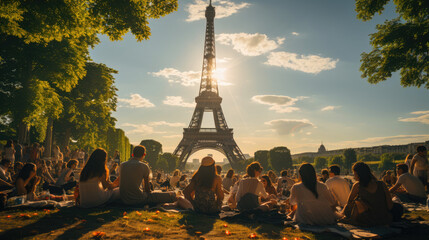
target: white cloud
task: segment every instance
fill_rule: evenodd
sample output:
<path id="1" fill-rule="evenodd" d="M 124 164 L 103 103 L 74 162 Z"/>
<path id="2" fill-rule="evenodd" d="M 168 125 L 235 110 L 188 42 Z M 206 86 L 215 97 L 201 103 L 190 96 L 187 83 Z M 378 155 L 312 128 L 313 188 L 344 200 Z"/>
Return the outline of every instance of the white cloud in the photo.
<path id="1" fill-rule="evenodd" d="M 321 111 L 332 111 L 341 107 L 342 106 L 327 106 L 323 108 L 322 107 Z"/>
<path id="2" fill-rule="evenodd" d="M 230 1 L 222 0 L 213 0 L 213 5 L 215 8 L 216 14 L 216 18 L 223 18 L 228 17 L 242 9 L 247 7 L 251 5 L 245 2 L 239 3 L 235 3 Z M 195 0 L 194 3 L 188 5 L 187 10 L 189 14 L 186 20 L 188 22 L 200 20 L 205 18 L 205 10 L 208 5 L 208 1 L 199 0 Z"/>
<path id="3" fill-rule="evenodd" d="M 252 34 L 245 33 L 225 34 L 224 33 L 216 35 L 216 41 L 221 44 L 233 46 L 233 49 L 242 54 L 248 56 L 257 56 L 273 50 L 279 47 L 284 42 L 285 38 L 277 38 L 276 40 L 272 40 L 267 37 L 267 35 L 258 33 Z"/>
<path id="4" fill-rule="evenodd" d="M 296 32 L 292 32 L 292 35 L 299 36 L 300 34 Z"/>
<path id="5" fill-rule="evenodd" d="M 183 123 L 177 123 L 179 122 L 174 123 L 163 121 L 158 121 L 156 122 L 150 122 L 149 125 L 152 126 L 161 126 L 178 127 L 182 127 L 187 126 Z"/>
<path id="6" fill-rule="evenodd" d="M 167 105 L 174 106 L 184 107 L 191 108 L 195 107 L 195 103 L 191 103 L 185 102 L 181 96 L 167 96 L 163 103 Z"/>
<path id="7" fill-rule="evenodd" d="M 308 97 L 299 96 L 301 97 L 293 98 L 288 96 L 278 95 L 257 95 L 252 97 L 252 101 L 262 104 L 270 106 L 270 110 L 276 111 L 278 113 L 286 113 L 301 110 L 298 108 L 293 106 L 298 100 L 302 100 Z"/>
<path id="8" fill-rule="evenodd" d="M 125 123 L 120 126 L 125 127 L 124 131 L 128 134 L 139 133 L 149 134 L 154 133 L 154 131 L 153 127 L 150 126 L 145 124 L 139 124 Z M 126 128 L 128 127 L 131 127 L 131 129 Z"/>
<path id="9" fill-rule="evenodd" d="M 294 53 L 284 52 L 271 52 L 265 64 L 275 66 L 282 67 L 286 69 L 290 69 L 307 73 L 317 74 L 324 70 L 328 70 L 336 68 L 336 64 L 339 60 L 337 59 L 335 60 L 331 58 L 325 58 L 315 55 L 299 55 Z"/>
<path id="10" fill-rule="evenodd" d="M 172 68 L 165 68 L 157 72 L 150 72 L 151 75 L 168 79 L 168 82 L 173 83 L 178 83 L 184 86 L 194 86 L 200 83 L 200 81 L 201 73 L 196 71 L 186 71 L 182 72 L 176 69 Z"/>
<path id="11" fill-rule="evenodd" d="M 411 114 L 417 115 L 421 115 L 417 117 L 407 118 L 399 118 L 398 120 L 402 122 L 416 122 L 424 124 L 429 124 L 429 110 L 427 111 L 419 111 L 411 112 Z"/>
<path id="12" fill-rule="evenodd" d="M 277 120 L 272 120 L 264 123 L 268 125 L 278 133 L 278 134 L 283 135 L 292 135 L 292 137 L 295 133 L 300 132 L 305 128 L 310 127 L 315 127 L 315 125 L 308 120 L 306 119 L 275 119 Z"/>
<path id="13" fill-rule="evenodd" d="M 220 58 L 215 61 L 218 63 L 227 63 L 231 61 L 232 59 L 233 58 L 224 57 L 222 58 Z"/>
<path id="14" fill-rule="evenodd" d="M 130 97 L 130 99 L 118 98 L 118 102 L 122 102 L 127 104 L 127 107 L 138 108 L 148 108 L 156 106 L 147 99 L 138 94 L 131 94 Z"/>

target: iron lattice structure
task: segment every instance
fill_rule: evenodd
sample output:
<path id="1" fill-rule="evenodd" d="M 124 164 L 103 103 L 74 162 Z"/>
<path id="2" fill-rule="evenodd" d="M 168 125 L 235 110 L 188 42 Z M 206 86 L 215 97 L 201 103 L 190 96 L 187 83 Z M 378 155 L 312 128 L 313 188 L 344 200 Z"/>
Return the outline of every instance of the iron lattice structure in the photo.
<path id="1" fill-rule="evenodd" d="M 184 167 L 190 155 L 202 149 L 214 149 L 224 154 L 229 161 L 232 167 L 237 167 L 238 164 L 246 159 L 233 138 L 233 129 L 228 127 L 221 106 L 222 98 L 219 96 L 217 80 L 214 78 L 213 73 L 216 68 L 214 27 L 215 9 L 212 5 L 210 0 L 210 5 L 206 8 L 205 15 L 207 22 L 206 27 L 204 51 L 203 63 L 201 81 L 199 95 L 195 98 L 196 106 L 188 128 L 184 128 L 183 137 L 181 141 L 173 153 L 179 157 L 180 161 L 180 169 Z M 206 112 L 213 113 L 215 128 L 201 128 L 203 117 Z"/>

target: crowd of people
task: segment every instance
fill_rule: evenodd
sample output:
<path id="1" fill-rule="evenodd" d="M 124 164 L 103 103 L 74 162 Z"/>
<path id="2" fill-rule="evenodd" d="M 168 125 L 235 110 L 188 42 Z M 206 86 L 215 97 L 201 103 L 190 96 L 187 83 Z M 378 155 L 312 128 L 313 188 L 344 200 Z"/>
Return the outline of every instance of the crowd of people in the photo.
<path id="1" fill-rule="evenodd" d="M 386 225 L 401 217 L 403 211 L 402 202 L 425 203 L 427 198 L 428 174 L 429 167 L 426 147 L 419 146 L 415 155 L 407 157 L 404 163 L 398 164 L 394 171 L 385 172 L 378 180 L 365 162 L 356 162 L 352 168 L 353 176 L 341 176 L 341 166 L 332 165 L 325 169 L 318 175 L 312 164 L 304 163 L 296 169 L 281 170 L 279 178 L 273 170 L 265 172 L 259 162 L 253 162 L 248 165 L 244 174 L 238 174 L 232 168 L 222 175 L 222 167 L 216 164 L 214 159 L 208 156 L 203 158 L 198 168 L 188 180 L 189 173 L 175 170 L 171 175 L 162 171 L 152 172 L 148 163 L 144 161 L 146 150 L 142 145 L 134 147 L 131 157 L 126 162 L 119 163 L 119 151 L 109 162 L 107 152 L 100 148 L 93 151 L 89 156 L 83 151 L 79 150 L 72 152 L 67 148 L 63 154 L 57 146 L 53 151 L 53 156 L 49 161 L 40 158 L 43 149 L 36 144 L 32 146 L 15 147 L 13 141 L 8 141 L 4 148 L 0 165 L 0 191 L 3 196 L 9 198 L 23 196 L 29 201 L 39 201 L 49 199 L 61 201 L 72 200 L 82 208 L 102 207 L 114 202 L 137 206 L 162 204 L 164 208 L 176 208 L 187 209 L 206 214 L 217 214 L 221 211 L 263 211 L 278 210 L 298 223 L 313 225 L 323 225 L 334 224 L 339 221 L 361 226 Z"/>

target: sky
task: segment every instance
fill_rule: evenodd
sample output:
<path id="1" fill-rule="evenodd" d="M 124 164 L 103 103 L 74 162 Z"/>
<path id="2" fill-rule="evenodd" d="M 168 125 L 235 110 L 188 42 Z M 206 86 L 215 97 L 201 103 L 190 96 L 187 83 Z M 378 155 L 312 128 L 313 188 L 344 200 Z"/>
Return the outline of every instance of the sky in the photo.
<path id="1" fill-rule="evenodd" d="M 213 0 L 213 5 L 216 9 L 215 27 L 217 67 L 216 74 L 219 84 L 219 95 L 223 98 L 222 107 L 228 126 L 234 129 L 234 139 L 243 152 L 252 156 L 256 150 L 268 150 L 280 145 L 288 147 L 292 154 L 316 151 L 322 142 L 328 150 L 350 147 L 402 144 L 429 141 L 429 93 L 427 89 L 414 87 L 404 88 L 400 85 L 400 76 L 396 73 L 388 80 L 374 85 L 361 78 L 360 65 L 360 53 L 371 51 L 369 34 L 376 32 L 375 25 L 396 17 L 394 6 L 391 2 L 383 13 L 366 22 L 357 19 L 353 0 L 333 0 L 328 1 L 312 0 Z M 111 42 L 106 36 L 100 36 L 101 43 L 89 52 L 93 61 L 102 63 L 119 71 L 115 76 L 118 90 L 118 109 L 113 115 L 117 120 L 116 127 L 123 129 L 133 145 L 144 139 L 153 139 L 162 143 L 164 152 L 173 152 L 182 138 L 183 128 L 188 127 L 195 105 L 195 98 L 198 94 L 202 67 L 205 25 L 204 11 L 208 1 L 196 0 L 179 0 L 179 10 L 164 17 L 150 21 L 151 35 L 150 40 L 139 42 L 131 34 L 127 34 L 122 41 Z M 222 161 L 224 156 L 212 150 L 200 150 L 189 158 L 200 158 L 210 153 L 214 154 L 216 161 Z M 212 117 L 207 112 L 203 119 L 203 127 L 214 127 Z"/>

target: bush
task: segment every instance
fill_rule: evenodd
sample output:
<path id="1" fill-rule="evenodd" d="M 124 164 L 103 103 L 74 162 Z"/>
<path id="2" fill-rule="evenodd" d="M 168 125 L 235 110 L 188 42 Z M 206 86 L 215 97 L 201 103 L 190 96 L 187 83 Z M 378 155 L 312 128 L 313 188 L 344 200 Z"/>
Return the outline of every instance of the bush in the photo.
<path id="1" fill-rule="evenodd" d="M 391 170 L 395 168 L 395 165 L 393 155 L 389 153 L 385 153 L 381 155 L 381 160 L 378 167 L 380 171 L 387 170 Z"/>
<path id="2" fill-rule="evenodd" d="M 354 149 L 346 149 L 343 154 L 344 158 L 344 166 L 346 169 L 347 170 L 351 170 L 352 165 L 357 161 L 357 157 L 356 152 Z"/>
<path id="3" fill-rule="evenodd" d="M 273 170 L 280 171 L 284 169 L 291 169 L 292 167 L 292 160 L 290 150 L 286 147 L 275 147 L 269 151 L 269 158 L 270 164 Z"/>
<path id="4" fill-rule="evenodd" d="M 361 161 L 365 162 L 380 161 L 380 157 L 376 155 L 370 154 L 362 154 L 364 155 L 359 155 L 358 160 Z"/>
<path id="5" fill-rule="evenodd" d="M 330 157 L 329 162 L 328 160 L 329 164 L 328 165 L 330 166 L 335 164 L 341 166 L 339 167 L 344 167 L 344 162 L 342 156 L 338 155 L 336 156 L 334 156 Z"/>
<path id="6" fill-rule="evenodd" d="M 321 169 L 326 167 L 327 165 L 327 159 L 324 157 L 316 157 L 314 161 L 314 165 L 316 169 Z"/>

